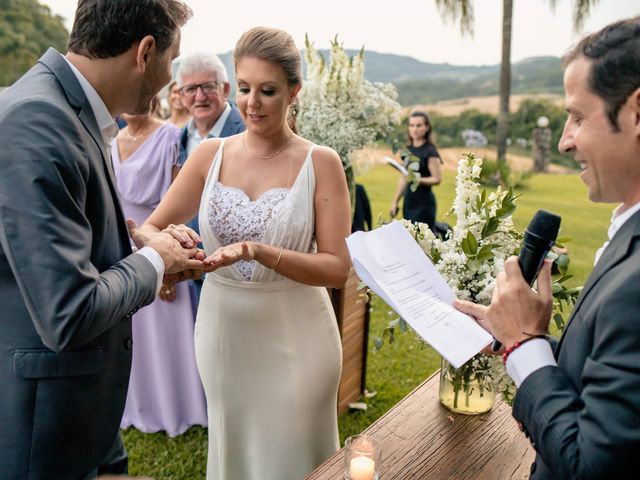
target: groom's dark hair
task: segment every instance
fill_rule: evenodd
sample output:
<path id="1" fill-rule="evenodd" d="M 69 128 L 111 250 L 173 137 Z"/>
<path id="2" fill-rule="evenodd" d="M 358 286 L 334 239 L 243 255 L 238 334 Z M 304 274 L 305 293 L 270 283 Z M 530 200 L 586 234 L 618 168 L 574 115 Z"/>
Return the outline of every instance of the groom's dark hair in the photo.
<path id="1" fill-rule="evenodd" d="M 91 58 L 111 58 L 126 52 L 132 45 L 148 35 L 154 36 L 159 55 L 164 53 L 174 41 L 176 33 L 192 15 L 191 9 L 181 0 L 79 0 L 68 46 L 69 51 Z"/>

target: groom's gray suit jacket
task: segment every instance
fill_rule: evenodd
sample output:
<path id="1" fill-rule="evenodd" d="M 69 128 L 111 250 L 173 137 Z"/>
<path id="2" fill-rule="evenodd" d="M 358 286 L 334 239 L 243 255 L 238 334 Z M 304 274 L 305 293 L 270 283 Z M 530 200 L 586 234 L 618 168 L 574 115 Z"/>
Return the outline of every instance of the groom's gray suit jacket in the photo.
<path id="1" fill-rule="evenodd" d="M 520 421 L 538 453 L 532 468 L 532 479 L 640 479 L 640 212 L 636 212 L 618 231 L 604 252 L 584 286 L 565 331 L 555 351 L 558 367 L 545 367 L 528 376 L 518 390 L 513 407 L 514 418 Z"/>
<path id="2" fill-rule="evenodd" d="M 69 65 L 59 53 L 51 48 L 26 75 L 0 96 L 0 479 L 77 479 L 88 473 L 103 459 L 115 440 L 124 406 L 131 363 L 131 313 L 153 300 L 156 283 L 155 269 L 144 257 L 131 253 L 127 230 L 117 198 L 110 160 L 90 105 Z"/>

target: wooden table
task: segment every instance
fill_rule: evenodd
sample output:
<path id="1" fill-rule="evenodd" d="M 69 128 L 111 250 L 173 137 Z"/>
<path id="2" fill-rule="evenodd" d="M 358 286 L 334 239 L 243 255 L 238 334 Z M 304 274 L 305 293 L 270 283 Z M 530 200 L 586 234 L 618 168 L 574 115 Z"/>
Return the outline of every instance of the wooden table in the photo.
<path id="1" fill-rule="evenodd" d="M 388 412 L 363 432 L 375 437 L 383 442 L 381 480 L 433 479 L 523 479 L 529 477 L 530 466 L 535 456 L 535 452 L 511 415 L 511 409 L 499 399 L 488 414 L 472 416 L 451 413 L 440 404 L 438 397 L 439 372 L 436 372 Z M 308 476 L 306 480 L 343 480 L 343 458 L 344 450 L 340 450 Z"/>

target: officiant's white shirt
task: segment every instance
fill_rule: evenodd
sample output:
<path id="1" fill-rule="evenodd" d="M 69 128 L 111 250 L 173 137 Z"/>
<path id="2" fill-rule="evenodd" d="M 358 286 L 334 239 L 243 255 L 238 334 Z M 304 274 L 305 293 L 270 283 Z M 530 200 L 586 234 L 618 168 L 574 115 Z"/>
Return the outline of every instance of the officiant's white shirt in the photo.
<path id="1" fill-rule="evenodd" d="M 506 367 L 507 372 L 518 388 L 528 376 L 537 370 L 546 366 L 557 366 L 551 347 L 548 341 L 541 339 L 534 339 L 527 342 L 512 352 L 507 358 Z M 615 235 L 626 221 L 635 213 L 640 210 L 640 201 L 620 214 L 621 204 L 613 211 L 610 226 L 608 230 L 608 240 L 604 244 L 596 253 L 595 264 L 599 260 L 602 254 Z"/>

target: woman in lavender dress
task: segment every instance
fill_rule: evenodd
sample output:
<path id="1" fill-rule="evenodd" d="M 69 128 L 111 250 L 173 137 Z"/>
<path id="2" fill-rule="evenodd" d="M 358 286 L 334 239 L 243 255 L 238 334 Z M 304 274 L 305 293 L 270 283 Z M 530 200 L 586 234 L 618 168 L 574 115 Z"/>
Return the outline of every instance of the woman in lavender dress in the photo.
<path id="1" fill-rule="evenodd" d="M 133 362 L 125 410 L 121 424 L 122 429 L 133 426 L 145 433 L 164 431 L 170 436 L 180 435 L 192 425 L 206 426 L 207 420 L 205 398 L 195 362 L 194 347 L 194 317 L 187 284 L 181 283 L 171 287 L 163 285 L 160 298 L 134 315 L 132 320 L 133 338 Z M 112 143 L 112 158 L 122 205 L 126 216 L 141 225 L 159 203 L 177 173 L 176 163 L 179 134 L 179 129 L 172 125 L 163 123 L 151 115 L 128 116 L 124 118 L 128 124 Z"/>

